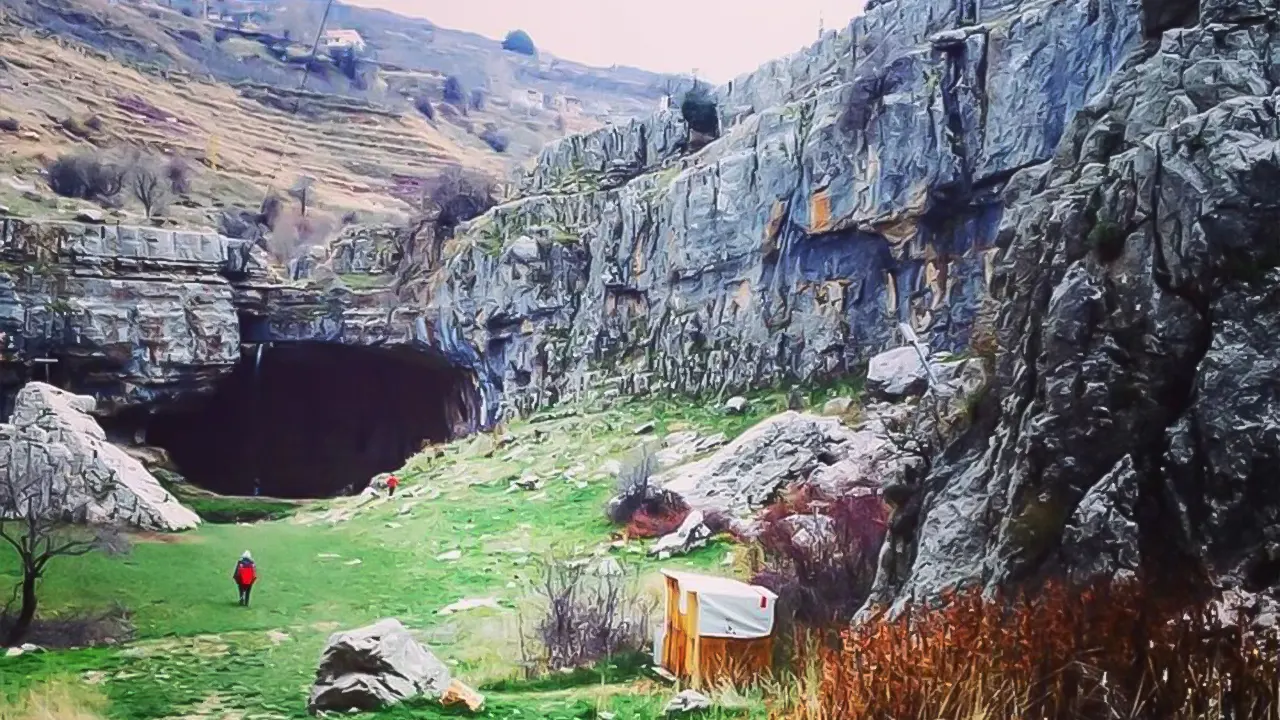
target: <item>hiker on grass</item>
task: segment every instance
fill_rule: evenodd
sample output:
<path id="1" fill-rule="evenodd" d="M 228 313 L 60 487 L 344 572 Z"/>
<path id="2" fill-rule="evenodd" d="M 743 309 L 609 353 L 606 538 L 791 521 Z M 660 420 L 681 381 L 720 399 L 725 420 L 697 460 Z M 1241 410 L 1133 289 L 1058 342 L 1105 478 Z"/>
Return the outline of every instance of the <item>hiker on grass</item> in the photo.
<path id="1" fill-rule="evenodd" d="M 397 476 L 391 475 L 386 482 L 388 490 L 388 497 L 393 497 L 399 484 Z"/>
<path id="2" fill-rule="evenodd" d="M 250 553 L 247 549 L 236 564 L 232 577 L 239 589 L 239 605 L 247 607 L 249 604 L 250 592 L 256 579 L 256 568 Z"/>

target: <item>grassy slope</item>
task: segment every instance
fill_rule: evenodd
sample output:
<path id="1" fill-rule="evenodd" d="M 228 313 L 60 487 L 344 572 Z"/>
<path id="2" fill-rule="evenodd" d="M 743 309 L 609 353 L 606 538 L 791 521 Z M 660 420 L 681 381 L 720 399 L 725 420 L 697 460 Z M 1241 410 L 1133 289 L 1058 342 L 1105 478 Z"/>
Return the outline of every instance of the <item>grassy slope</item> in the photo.
<path id="1" fill-rule="evenodd" d="M 317 503 L 290 520 L 252 525 L 208 525 L 173 542 L 142 542 L 125 558 L 94 556 L 66 560 L 54 567 L 42 590 L 46 613 L 121 604 L 133 610 L 139 639 L 128 647 L 65 652 L 0 661 L 0 706 L 42 679 L 102 672 L 111 718 L 181 717 L 202 703 L 208 718 L 236 709 L 254 717 L 303 717 L 305 694 L 326 636 L 334 629 L 355 627 L 391 615 L 417 630 L 463 679 L 476 685 L 514 675 L 519 663 L 517 608 L 528 601 L 525 583 L 539 553 L 589 554 L 610 539 L 601 509 L 614 483 L 600 468 L 607 460 L 623 457 L 642 441 L 632 430 L 643 421 L 656 420 L 658 433 L 684 427 L 737 434 L 764 415 L 781 410 L 784 398 L 776 394 L 758 398 L 749 416 L 730 418 L 683 402 L 653 401 L 541 423 L 519 422 L 508 430 L 517 440 L 487 458 L 488 435 L 453 444 L 442 457 L 417 456 L 405 466 L 401 493 L 392 501 L 379 500 L 343 523 L 331 524 L 319 518 L 355 507 L 355 498 Z M 490 694 L 489 717 L 585 717 L 593 707 L 610 708 L 622 717 L 654 717 L 671 689 L 640 683 L 545 692 L 513 690 Z M 245 548 L 254 551 L 262 577 L 250 609 L 238 608 L 229 575 L 235 560 Z M 445 617 L 436 610 L 463 597 L 499 597 L 505 609 L 470 611 Z M 532 469 L 548 480 L 541 491 L 507 493 L 508 480 Z M 717 544 L 678 562 L 691 567 L 718 568 L 727 550 Z M 659 564 L 625 550 L 610 550 L 650 575 Z M 15 576 L 12 556 L 0 556 L 0 585 Z M 432 716 L 433 708 L 395 711 L 388 716 Z M 439 562 L 437 555 L 457 548 L 463 554 L 457 562 Z M 562 473 L 582 465 L 571 481 Z M 505 552 L 517 547 L 531 554 Z"/>

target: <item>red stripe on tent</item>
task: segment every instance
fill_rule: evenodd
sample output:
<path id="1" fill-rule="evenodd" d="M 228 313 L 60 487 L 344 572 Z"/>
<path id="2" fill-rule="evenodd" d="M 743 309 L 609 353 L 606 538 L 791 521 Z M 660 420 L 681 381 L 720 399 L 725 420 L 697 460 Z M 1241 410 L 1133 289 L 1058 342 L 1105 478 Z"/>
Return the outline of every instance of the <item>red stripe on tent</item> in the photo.
<path id="1" fill-rule="evenodd" d="M 760 601 L 760 607 L 761 609 L 765 609 L 767 604 L 767 597 L 762 595 Z"/>

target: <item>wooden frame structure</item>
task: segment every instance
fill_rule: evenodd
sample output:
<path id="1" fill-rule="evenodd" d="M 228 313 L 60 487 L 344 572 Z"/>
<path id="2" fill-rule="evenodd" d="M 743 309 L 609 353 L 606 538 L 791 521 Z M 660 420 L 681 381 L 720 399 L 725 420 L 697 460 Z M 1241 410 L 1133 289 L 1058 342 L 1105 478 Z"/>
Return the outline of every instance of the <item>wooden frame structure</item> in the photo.
<path id="1" fill-rule="evenodd" d="M 777 596 L 769 590 L 730 579 L 665 570 L 665 608 L 660 648 L 655 654 L 661 666 L 679 678 L 689 681 L 694 688 L 726 682 L 736 684 L 754 679 L 771 669 L 773 646 L 771 605 Z M 725 633 L 723 627 L 709 629 L 702 626 L 702 618 L 707 615 L 705 605 L 727 597 L 741 601 L 759 602 L 760 612 L 756 625 L 731 634 Z M 767 628 L 760 628 L 759 623 L 767 624 Z"/>

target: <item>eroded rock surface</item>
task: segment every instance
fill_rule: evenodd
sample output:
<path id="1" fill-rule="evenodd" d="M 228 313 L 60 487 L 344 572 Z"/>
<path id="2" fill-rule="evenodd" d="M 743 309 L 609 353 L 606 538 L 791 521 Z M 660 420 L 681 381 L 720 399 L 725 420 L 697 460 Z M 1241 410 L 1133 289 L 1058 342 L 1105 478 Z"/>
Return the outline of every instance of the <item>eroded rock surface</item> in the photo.
<path id="1" fill-rule="evenodd" d="M 1139 0 L 899 0 L 871 4 L 864 16 L 798 54 L 769 64 L 716 90 L 722 136 L 692 153 L 680 115 L 670 112 L 554 142 L 516 183 L 513 198 L 466 226 L 445 254 L 428 296 L 438 326 L 483 358 L 481 373 L 512 408 L 523 410 L 577 396 L 668 389 L 730 394 L 737 389 L 847 372 L 898 341 L 897 323 L 908 322 L 931 348 L 954 351 L 964 346 L 990 271 L 1002 210 L 1000 192 L 1013 172 L 1050 159 L 1073 115 L 1101 90 L 1122 60 L 1141 42 L 1143 5 Z"/>
<path id="2" fill-rule="evenodd" d="M 56 499 L 49 509 L 78 522 L 129 527 L 157 531 L 176 531 L 194 528 L 201 522 L 196 514 L 179 503 L 138 461 L 108 441 L 91 414 L 95 401 L 92 397 L 74 395 L 42 383 L 29 383 L 19 392 L 10 424 L 0 424 L 0 481 L 12 474 L 16 490 L 21 494 L 37 492 Z M 0 482 L 0 493 L 7 491 L 8 482 Z"/>
<path id="3" fill-rule="evenodd" d="M 839 419 L 791 412 L 785 412 L 762 421 L 708 457 L 667 471 L 655 477 L 655 482 L 683 497 L 691 507 L 704 512 L 719 512 L 740 520 L 747 520 L 757 511 L 770 502 L 786 487 L 809 482 L 837 495 L 856 487 L 880 488 L 882 464 L 892 462 L 893 449 L 882 434 L 868 428 L 856 430 L 846 427 Z"/>
<path id="4" fill-rule="evenodd" d="M 1280 583 L 1280 492 L 1275 482 L 1280 467 L 1280 300 L 1280 109 L 1280 56 L 1275 55 L 1280 9 L 1274 1 L 1244 3 L 1203 0 L 1196 27 L 1147 26 L 1154 41 L 1134 51 L 1108 87 L 1067 127 L 1054 160 L 1012 178 L 999 243 L 1008 248 L 992 286 L 1002 306 L 998 322 L 1001 351 L 983 429 L 947 456 L 923 488 L 921 523 L 890 545 L 901 563 L 877 580 L 876 600 L 882 602 L 934 595 L 953 584 L 1010 585 L 1056 570 L 1081 578 L 1125 575 L 1141 568 L 1150 575 L 1189 583 L 1203 578 L 1260 590 Z M 1196 23 L 1195 3 L 1166 3 L 1163 10 L 1184 9 L 1181 22 Z"/>

